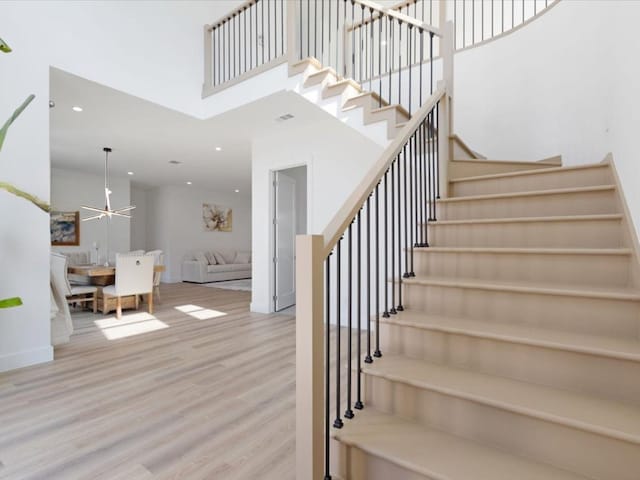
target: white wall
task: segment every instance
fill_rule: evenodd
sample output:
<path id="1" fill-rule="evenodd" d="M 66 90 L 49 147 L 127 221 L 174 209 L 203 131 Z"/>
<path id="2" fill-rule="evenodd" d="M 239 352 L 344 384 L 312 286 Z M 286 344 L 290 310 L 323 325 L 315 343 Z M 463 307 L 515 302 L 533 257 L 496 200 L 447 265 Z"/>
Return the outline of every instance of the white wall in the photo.
<path id="1" fill-rule="evenodd" d="M 640 224 L 640 184 L 634 140 L 639 125 L 640 91 L 637 87 L 640 65 L 637 60 L 640 49 L 640 39 L 637 34 L 637 23 L 640 18 L 640 2 L 591 0 L 587 1 L 563 1 L 522 29 L 486 45 L 455 54 L 455 130 L 471 148 L 491 158 L 533 160 L 561 154 L 565 165 L 599 162 L 610 150 L 613 154 L 637 228 Z"/>
<path id="2" fill-rule="evenodd" d="M 252 179 L 253 283 L 251 311 L 268 312 L 272 310 L 272 292 L 273 264 L 269 261 L 273 251 L 272 235 L 273 201 L 273 171 L 303 165 L 307 165 L 308 183 L 307 225 L 309 234 L 320 234 L 333 216 L 381 153 L 382 148 L 335 119 L 328 119 L 311 125 L 295 127 L 283 127 L 281 131 L 254 140 L 252 144 Z"/>
<path id="3" fill-rule="evenodd" d="M 131 194 L 131 204 L 136 206 L 136 208 L 132 213 L 132 217 L 130 223 L 131 250 L 151 250 L 147 248 L 147 219 L 148 215 L 147 206 L 147 189 L 135 186 L 132 185 L 130 190 Z"/>
<path id="4" fill-rule="evenodd" d="M 80 219 L 85 218 L 94 214 L 81 209 L 81 205 L 104 207 L 104 177 L 57 168 L 51 168 L 51 206 L 53 210 L 64 211 L 80 211 Z M 107 223 L 106 219 L 80 222 L 80 246 L 56 246 L 51 249 L 62 252 L 81 251 L 89 251 L 95 262 L 93 245 L 96 241 L 99 246 L 100 261 L 104 261 L 107 245 L 107 227 L 109 238 L 109 250 L 111 258 L 117 252 L 125 252 L 130 250 L 131 227 L 130 220 L 114 217 Z M 118 208 L 130 205 L 130 183 L 129 179 L 110 177 L 109 187 L 113 191 L 111 198 L 113 208 Z M 132 215 L 141 214 L 136 209 Z"/>
<path id="5" fill-rule="evenodd" d="M 224 194 L 204 189 L 174 186 L 157 188 L 149 191 L 147 207 L 149 223 L 147 229 L 147 250 L 162 249 L 165 255 L 166 271 L 163 275 L 163 282 L 178 282 L 182 281 L 181 270 L 183 258 L 195 251 L 223 248 L 251 251 L 251 200 L 247 194 Z M 203 230 L 202 215 L 202 203 L 212 203 L 231 207 L 233 211 L 233 232 L 208 232 Z"/>

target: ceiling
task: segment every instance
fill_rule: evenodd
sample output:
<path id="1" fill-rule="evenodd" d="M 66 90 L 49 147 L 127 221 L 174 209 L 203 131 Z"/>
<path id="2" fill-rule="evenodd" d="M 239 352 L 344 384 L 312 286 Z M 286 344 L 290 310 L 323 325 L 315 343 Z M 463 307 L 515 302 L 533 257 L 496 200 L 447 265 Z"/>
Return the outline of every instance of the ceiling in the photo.
<path id="1" fill-rule="evenodd" d="M 190 181 L 194 187 L 207 188 L 222 192 L 232 192 L 237 189 L 248 194 L 251 188 L 251 138 L 267 134 L 273 129 L 280 129 L 326 119 L 328 115 L 294 93 L 280 92 L 239 108 L 206 120 L 198 119 L 65 72 L 52 67 L 50 78 L 50 94 L 56 108 L 50 109 L 50 141 L 52 167 L 63 168 L 102 175 L 104 166 L 103 146 L 113 148 L 109 163 L 111 177 L 126 177 L 131 170 L 133 184 L 146 188 L 168 185 L 184 185 Z M 287 113 L 293 114 L 294 118 L 285 122 L 276 122 L 276 118 Z M 83 112 L 72 111 L 73 106 L 82 106 Z M 173 160 L 183 162 L 179 165 L 169 164 Z"/>

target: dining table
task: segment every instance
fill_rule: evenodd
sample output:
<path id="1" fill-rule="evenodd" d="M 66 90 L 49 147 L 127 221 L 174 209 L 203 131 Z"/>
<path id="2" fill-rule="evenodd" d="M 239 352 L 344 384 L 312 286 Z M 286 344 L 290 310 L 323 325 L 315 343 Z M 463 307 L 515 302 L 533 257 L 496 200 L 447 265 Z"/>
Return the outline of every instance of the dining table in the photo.
<path id="1" fill-rule="evenodd" d="M 71 265 L 67 268 L 68 273 L 83 277 L 87 277 L 89 284 L 97 286 L 97 307 L 103 314 L 107 314 L 112 311 L 116 310 L 116 297 L 105 297 L 102 291 L 102 287 L 114 284 L 115 282 L 116 266 L 107 266 L 92 264 L 86 265 Z M 138 299 L 136 295 L 121 297 L 121 301 L 122 309 L 129 309 L 138 308 Z M 154 265 L 154 273 L 164 272 L 167 268 L 163 265 Z"/>

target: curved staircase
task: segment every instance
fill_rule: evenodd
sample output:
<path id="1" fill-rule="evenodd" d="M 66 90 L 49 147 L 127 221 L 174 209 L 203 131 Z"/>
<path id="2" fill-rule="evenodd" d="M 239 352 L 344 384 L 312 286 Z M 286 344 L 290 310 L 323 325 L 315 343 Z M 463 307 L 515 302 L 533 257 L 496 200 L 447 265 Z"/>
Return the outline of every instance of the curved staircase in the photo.
<path id="1" fill-rule="evenodd" d="M 527 170 L 451 179 L 449 198 L 437 200 L 438 221 L 428 223 L 430 247 L 415 249 L 415 276 L 404 280 L 404 311 L 379 320 L 383 357 L 363 365 L 365 408 L 339 430 L 333 429 L 334 471 L 349 480 L 427 479 L 434 480 L 638 480 L 640 469 L 640 296 L 635 240 L 612 163 L 563 168 L 550 166 Z"/>

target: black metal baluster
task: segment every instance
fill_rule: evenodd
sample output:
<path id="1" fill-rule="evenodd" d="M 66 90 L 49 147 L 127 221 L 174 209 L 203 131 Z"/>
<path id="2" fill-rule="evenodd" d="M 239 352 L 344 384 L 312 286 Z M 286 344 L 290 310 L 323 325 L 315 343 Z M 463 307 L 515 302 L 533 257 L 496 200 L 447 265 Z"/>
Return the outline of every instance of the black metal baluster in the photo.
<path id="1" fill-rule="evenodd" d="M 424 37 L 423 35 L 424 31 L 421 27 L 419 30 L 420 42 L 420 61 L 419 84 L 419 106 L 422 106 L 423 102 L 423 79 L 424 57 Z"/>
<path id="2" fill-rule="evenodd" d="M 281 55 L 285 54 L 284 40 L 286 27 L 284 21 L 284 0 L 281 0 L 281 11 L 280 9 L 281 17 Z"/>
<path id="3" fill-rule="evenodd" d="M 418 191 L 419 189 L 418 199 L 419 213 L 417 222 L 418 240 L 418 247 L 425 247 L 425 238 L 423 228 L 425 217 L 424 213 L 426 204 L 424 200 L 425 189 L 424 188 L 424 132 L 423 128 L 424 122 L 421 122 L 418 128 L 419 135 L 418 140 Z"/>
<path id="4" fill-rule="evenodd" d="M 409 145 L 410 152 L 409 159 L 409 174 L 410 190 L 409 194 L 410 208 L 410 220 L 411 222 L 409 231 L 410 233 L 409 243 L 410 253 L 409 274 L 411 277 L 415 277 L 414 268 L 414 251 L 416 234 L 415 236 L 417 209 L 417 205 L 415 197 L 416 189 L 416 171 L 415 164 L 416 142 L 417 133 L 415 131 L 409 140 L 410 144 Z"/>
<path id="5" fill-rule="evenodd" d="M 397 157 L 397 190 L 397 217 L 398 221 L 397 225 L 398 239 L 397 249 L 398 261 L 398 272 L 397 270 L 398 278 L 398 304 L 396 308 L 397 311 L 402 311 L 404 310 L 402 302 L 402 286 L 403 282 L 402 267 L 402 251 L 403 247 L 402 238 L 402 210 L 403 208 L 401 198 L 402 191 L 401 182 L 401 178 L 404 167 L 402 164 L 400 154 Z"/>
<path id="6" fill-rule="evenodd" d="M 378 20 L 379 28 L 378 37 L 378 63 L 379 85 L 379 107 L 382 107 L 382 22 L 383 18 L 381 14 Z"/>
<path id="7" fill-rule="evenodd" d="M 244 68 L 244 72 L 247 72 L 247 57 L 248 59 L 247 50 L 247 18 L 246 11 L 248 7 L 244 7 L 243 10 L 243 49 Z"/>
<path id="8" fill-rule="evenodd" d="M 310 4 L 310 0 L 307 0 L 307 57 L 311 57 L 310 42 L 310 19 L 311 15 Z"/>
<path id="9" fill-rule="evenodd" d="M 484 4 L 485 0 L 481 0 L 481 41 L 485 40 L 484 39 Z"/>
<path id="10" fill-rule="evenodd" d="M 313 53 L 314 51 L 314 56 L 316 59 L 318 58 L 317 53 L 317 40 L 318 30 L 317 25 L 318 27 L 317 8 L 317 0 L 314 0 L 314 46 Z"/>
<path id="11" fill-rule="evenodd" d="M 373 89 L 374 71 L 374 26 L 373 13 L 374 11 L 372 7 L 370 10 L 370 20 L 369 24 L 370 36 L 370 73 L 369 90 L 373 92 L 374 88 Z"/>
<path id="12" fill-rule="evenodd" d="M 457 34 L 458 30 L 457 13 L 457 1 L 459 0 L 453 0 L 453 4 L 454 24 L 454 49 L 457 49 Z M 439 25 L 440 28 L 443 28 L 443 25 Z M 442 4 L 440 4 L 440 8 L 442 8 Z"/>
<path id="13" fill-rule="evenodd" d="M 325 259 L 325 268 L 326 276 L 325 295 L 326 299 L 325 308 L 326 325 L 325 344 L 325 432 L 325 480 L 331 480 L 330 471 L 330 358 L 330 346 L 331 330 L 330 317 L 331 297 L 330 266 L 331 254 Z"/>
<path id="14" fill-rule="evenodd" d="M 525 19 L 525 1 L 523 0 L 522 5 L 522 23 L 524 23 Z M 534 6 L 535 4 L 535 0 L 534 1 Z"/>
<path id="15" fill-rule="evenodd" d="M 422 150 L 423 154 L 421 163 L 423 170 L 423 174 L 422 178 L 423 184 L 423 216 L 421 230 L 423 234 L 423 247 L 429 247 L 428 236 L 428 215 L 427 211 L 428 193 L 427 182 L 428 160 L 427 158 L 428 154 L 427 148 L 428 148 L 427 140 L 426 119 L 421 122 L 422 138 Z"/>
<path id="16" fill-rule="evenodd" d="M 403 190 L 404 204 L 404 269 L 403 278 L 407 278 L 410 276 L 409 271 L 409 262 L 408 258 L 409 254 L 409 247 L 408 220 L 410 217 L 410 208 L 407 195 L 408 191 L 407 177 L 408 173 L 407 150 L 407 144 L 405 144 L 402 151 L 403 159 L 403 163 L 402 167 L 404 175 L 403 180 L 404 184 Z"/>
<path id="17" fill-rule="evenodd" d="M 324 30 L 325 4 L 325 0 L 321 0 L 321 49 L 320 47 L 321 52 L 321 56 L 320 63 L 323 64 L 324 60 Z"/>
<path id="18" fill-rule="evenodd" d="M 264 18 L 264 6 L 265 0 L 264 0 L 260 2 L 262 6 L 261 11 L 261 28 L 262 42 L 261 46 L 262 54 L 261 56 L 263 65 L 265 62 L 265 39 Z"/>
<path id="19" fill-rule="evenodd" d="M 390 38 L 389 61 L 389 94 L 388 103 L 392 105 L 392 74 L 394 66 L 394 41 L 393 22 L 393 18 L 389 17 L 388 31 L 390 31 Z"/>
<path id="20" fill-rule="evenodd" d="M 431 114 L 431 136 L 432 156 L 433 168 L 432 172 L 433 174 L 432 178 L 433 182 L 433 199 L 434 197 L 433 206 L 433 215 L 432 219 L 436 221 L 436 202 L 435 202 L 437 195 L 437 184 L 439 183 L 438 174 L 436 170 L 436 154 L 437 150 L 436 139 L 436 128 L 435 113 L 435 109 L 432 109 Z"/>
<path id="21" fill-rule="evenodd" d="M 336 60 L 335 67 L 336 77 L 338 77 L 340 73 L 340 69 L 339 67 L 340 63 L 339 54 L 339 47 L 341 43 L 340 39 L 339 24 L 339 18 L 340 2 L 338 1 L 336 5 L 336 37 L 335 41 L 336 47 Z"/>
<path id="22" fill-rule="evenodd" d="M 439 153 L 438 147 L 439 143 L 439 133 L 438 129 L 439 121 L 439 100 L 435 108 L 435 115 L 434 132 L 435 136 L 434 143 L 434 157 L 436 160 L 436 172 L 435 176 L 436 180 L 436 198 L 440 200 L 440 181 L 439 174 L 440 170 Z M 434 218 L 437 219 L 437 210 L 434 214 Z"/>
<path id="23" fill-rule="evenodd" d="M 271 29 L 271 9 L 270 7 L 272 3 L 267 1 L 267 42 L 268 48 L 267 61 L 270 61 L 272 59 L 271 52 L 271 36 L 272 38 Z"/>
<path id="24" fill-rule="evenodd" d="M 367 353 L 364 362 L 369 364 L 373 362 L 371 354 L 371 254 L 372 256 L 371 247 L 371 231 L 370 204 L 371 194 L 367 197 L 366 204 L 366 242 L 367 246 L 366 263 L 366 305 L 367 343 Z"/>
<path id="25" fill-rule="evenodd" d="M 433 61 L 433 53 L 434 33 L 430 31 L 430 86 L 430 95 L 433 95 L 433 90 L 434 76 L 433 72 L 434 68 Z"/>
<path id="26" fill-rule="evenodd" d="M 250 69 L 253 69 L 253 7 L 255 4 L 249 5 L 249 65 Z"/>
<path id="27" fill-rule="evenodd" d="M 398 76 L 398 105 L 402 105 L 401 89 L 402 77 L 401 78 L 402 72 L 402 23 L 399 19 L 398 24 L 398 31 L 399 35 L 398 48 L 399 55 Z"/>
<path id="28" fill-rule="evenodd" d="M 376 319 L 375 324 L 376 331 L 374 356 L 378 358 L 382 356 L 380 349 L 379 321 L 380 317 L 380 241 L 379 208 L 379 194 L 380 180 L 375 188 L 375 230 L 376 234 L 375 247 L 375 310 Z"/>
<path id="29" fill-rule="evenodd" d="M 391 294 L 391 308 L 389 312 L 392 314 L 398 313 L 395 307 L 396 304 L 395 299 L 396 282 L 395 275 L 395 201 L 395 174 L 396 166 L 399 156 L 393 160 L 391 167 L 391 227 L 390 231 L 391 237 L 391 279 L 392 283 Z"/>
<path id="30" fill-rule="evenodd" d="M 471 44 L 473 45 L 475 42 L 475 25 L 476 21 L 475 12 L 475 0 L 473 0 L 471 4 L 472 6 L 472 13 L 471 17 L 472 25 L 472 39 Z"/>
<path id="31" fill-rule="evenodd" d="M 462 0 L 463 12 L 463 43 L 462 48 L 466 47 L 466 0 Z"/>
<path id="32" fill-rule="evenodd" d="M 491 0 L 491 37 L 495 36 L 494 35 L 494 6 L 495 0 Z"/>
<path id="33" fill-rule="evenodd" d="M 431 113 L 430 111 L 426 118 L 427 138 L 427 170 L 428 188 L 427 190 L 428 194 L 427 198 L 428 204 L 428 221 L 433 220 L 432 209 L 432 164 L 431 157 L 432 149 L 431 126 L 430 120 L 431 118 Z"/>
<path id="34" fill-rule="evenodd" d="M 343 48 L 342 69 L 343 74 L 342 77 L 345 78 L 347 77 L 347 66 L 348 60 L 346 56 L 346 52 L 347 40 L 346 36 L 347 16 L 347 4 L 348 0 L 344 0 L 343 7 L 343 24 L 342 22 L 344 34 L 342 37 L 342 41 L 341 43 Z"/>
<path id="35" fill-rule="evenodd" d="M 298 7 L 299 5 L 299 29 L 300 51 L 300 59 L 304 58 L 303 51 L 303 33 L 302 29 L 303 21 L 303 15 L 302 11 L 303 7 L 302 0 L 299 0 Z M 257 24 L 257 9 L 256 11 L 256 26 Z M 256 58 L 257 56 L 257 42 L 256 44 Z"/>
<path id="36" fill-rule="evenodd" d="M 409 80 L 409 107 L 408 112 L 410 117 L 412 114 L 412 66 L 410 61 L 412 57 L 413 30 L 413 25 L 409 24 L 408 26 L 407 37 L 408 60 Z"/>
<path id="37" fill-rule="evenodd" d="M 355 20 L 355 1 L 351 0 L 351 59 L 352 68 L 351 72 L 351 76 L 354 80 L 356 78 L 355 59 L 355 37 L 356 33 Z"/>
<path id="38" fill-rule="evenodd" d="M 237 38 L 238 42 L 237 47 L 237 56 L 238 66 L 237 68 L 239 76 L 241 74 L 242 66 L 242 61 L 241 34 L 241 27 L 240 12 L 238 12 L 237 17 Z"/>
<path id="39" fill-rule="evenodd" d="M 388 204 L 389 200 L 388 179 L 390 167 L 387 170 L 384 175 L 384 245 L 383 249 L 384 259 L 384 276 L 383 280 L 384 284 L 384 312 L 382 316 L 387 319 L 390 315 L 389 313 L 388 276 L 388 257 L 389 253 L 388 244 Z"/>
<path id="40" fill-rule="evenodd" d="M 504 0 L 501 0 L 501 33 L 505 32 L 504 31 Z"/>
<path id="41" fill-rule="evenodd" d="M 331 40 L 332 26 L 331 28 L 332 22 L 332 5 L 333 1 L 329 0 L 328 15 L 328 28 L 327 26 L 328 43 L 327 47 L 328 53 L 328 64 L 331 65 L 331 52 L 330 48 Z"/>
<path id="42" fill-rule="evenodd" d="M 356 281 L 357 285 L 356 289 L 357 293 L 357 373 L 357 398 L 353 408 L 360 410 L 363 409 L 362 395 L 361 368 L 361 361 L 362 357 L 361 352 L 361 342 L 362 338 L 361 329 L 361 315 L 362 311 L 361 292 L 361 259 L 362 255 L 361 240 L 361 208 L 357 214 L 357 270 Z"/>
<path id="43" fill-rule="evenodd" d="M 353 219 L 348 228 L 348 253 L 347 257 L 348 261 L 348 342 L 347 375 L 347 397 L 346 410 L 344 414 L 345 418 L 351 419 L 355 416 L 351 408 L 352 390 L 352 231 Z"/>
<path id="44" fill-rule="evenodd" d="M 359 75 L 358 80 L 362 85 L 363 79 L 363 41 L 364 19 L 364 12 L 365 6 L 361 3 L 361 20 L 359 28 L 360 39 L 359 46 Z"/>
<path id="45" fill-rule="evenodd" d="M 512 6 L 511 5 L 512 21 L 512 27 L 510 28 L 513 28 L 515 24 L 515 8 L 514 3 L 515 5 L 515 0 L 511 0 Z"/>
<path id="46" fill-rule="evenodd" d="M 339 429 L 343 427 L 340 410 L 341 406 L 340 398 L 341 388 L 341 262 L 341 246 L 343 238 L 342 236 L 337 243 L 336 254 L 337 252 L 336 261 L 336 345 L 336 419 L 334 420 L 333 427 Z"/>

